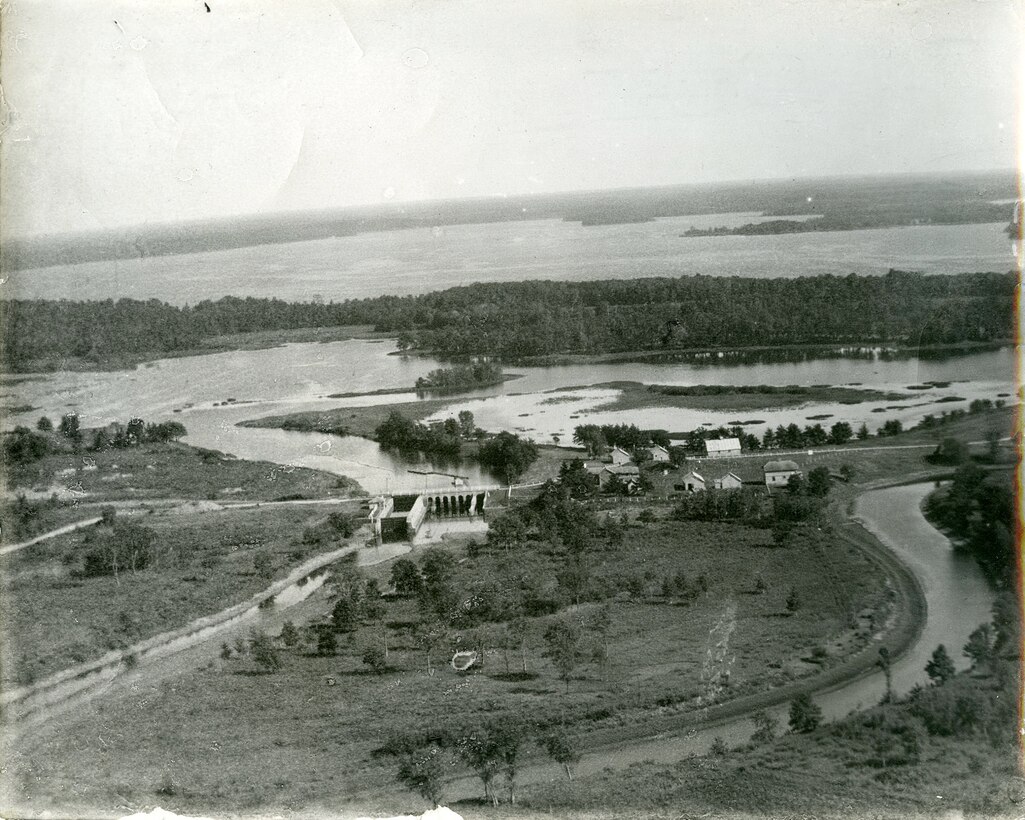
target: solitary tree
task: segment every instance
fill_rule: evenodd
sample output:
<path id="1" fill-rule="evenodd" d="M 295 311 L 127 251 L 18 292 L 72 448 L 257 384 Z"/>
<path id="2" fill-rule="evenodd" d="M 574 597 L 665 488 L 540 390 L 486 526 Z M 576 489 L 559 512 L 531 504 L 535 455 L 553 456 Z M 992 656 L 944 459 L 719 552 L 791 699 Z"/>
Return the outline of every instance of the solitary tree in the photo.
<path id="1" fill-rule="evenodd" d="M 287 620 L 283 625 L 279 636 L 284 645 L 290 648 L 296 646 L 299 642 L 300 638 L 299 633 L 294 624 L 291 620 Z"/>
<path id="2" fill-rule="evenodd" d="M 375 639 L 371 639 L 364 644 L 361 654 L 361 659 L 365 665 L 371 669 L 374 673 L 379 675 L 387 671 L 387 661 L 386 654 L 380 642 Z"/>
<path id="3" fill-rule="evenodd" d="M 778 720 L 773 716 L 764 711 L 760 711 L 751 716 L 752 721 L 755 727 L 751 740 L 754 743 L 759 744 L 771 742 L 775 738 L 778 727 Z"/>
<path id="4" fill-rule="evenodd" d="M 442 749 L 435 745 L 406 754 L 400 760 L 397 776 L 400 783 L 408 789 L 420 795 L 430 803 L 433 809 L 440 804 L 445 768 Z"/>
<path id="5" fill-rule="evenodd" d="M 941 686 L 954 677 L 956 671 L 953 662 L 950 658 L 944 645 L 940 644 L 933 652 L 930 660 L 926 665 L 925 670 L 933 685 Z"/>
<path id="6" fill-rule="evenodd" d="M 581 636 L 579 626 L 567 618 L 560 618 L 552 623 L 544 633 L 544 639 L 546 643 L 546 654 L 552 661 L 568 692 L 570 678 L 579 661 L 580 644 Z"/>
<path id="7" fill-rule="evenodd" d="M 53 422 L 46 416 L 41 416 L 37 422 L 36 428 L 41 432 L 51 432 L 53 429 Z"/>
<path id="8" fill-rule="evenodd" d="M 879 657 L 877 664 L 884 673 L 886 687 L 883 702 L 890 703 L 893 699 L 891 658 L 889 651 L 886 647 L 880 647 L 878 651 Z"/>
<path id="9" fill-rule="evenodd" d="M 812 731 L 820 725 L 822 718 L 822 710 L 812 699 L 809 694 L 803 693 L 794 698 L 791 702 L 789 716 L 789 728 L 796 733 L 804 733 Z"/>
<path id="10" fill-rule="evenodd" d="M 456 740 L 456 752 L 459 758 L 477 774 L 484 786 L 485 800 L 498 805 L 498 796 L 493 787 L 493 782 L 502 765 L 502 756 L 499 739 L 493 731 L 484 728 L 473 731 Z"/>
<path id="11" fill-rule="evenodd" d="M 791 589 L 786 600 L 786 608 L 788 613 L 793 614 L 800 608 L 801 604 L 800 598 L 795 587 Z"/>
<path id="12" fill-rule="evenodd" d="M 580 760 L 580 754 L 569 737 L 564 727 L 560 725 L 542 736 L 540 744 L 551 759 L 563 766 L 568 779 L 572 781 L 572 767 Z"/>
<path id="13" fill-rule="evenodd" d="M 392 566 L 390 580 L 397 593 L 401 595 L 416 595 L 421 592 L 423 585 L 423 578 L 415 563 L 407 558 L 400 558 Z"/>
<path id="14" fill-rule="evenodd" d="M 251 636 L 249 648 L 251 657 L 264 673 L 269 673 L 277 671 L 281 668 L 281 661 L 269 636 L 259 631 Z"/>

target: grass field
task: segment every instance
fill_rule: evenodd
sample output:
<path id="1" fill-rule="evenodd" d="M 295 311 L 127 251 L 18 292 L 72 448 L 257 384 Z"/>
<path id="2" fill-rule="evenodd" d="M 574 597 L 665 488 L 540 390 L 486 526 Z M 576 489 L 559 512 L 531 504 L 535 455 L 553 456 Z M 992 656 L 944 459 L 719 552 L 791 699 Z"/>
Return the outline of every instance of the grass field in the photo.
<path id="1" fill-rule="evenodd" d="M 297 506 L 186 513 L 174 511 L 119 517 L 153 531 L 153 558 L 147 568 L 114 576 L 83 577 L 83 556 L 111 531 L 102 525 L 50 539 L 0 559 L 2 584 L 3 650 L 2 685 L 22 685 L 59 670 L 185 624 L 198 617 L 213 614 L 258 592 L 306 558 L 340 546 L 323 525 L 326 510 Z M 305 529 L 318 527 L 318 539 L 304 538 Z"/>
<path id="2" fill-rule="evenodd" d="M 137 447 L 51 454 L 31 464 L 8 468 L 7 483 L 10 492 L 48 496 L 53 492 L 82 502 L 179 498 L 189 499 L 268 500 L 285 497 L 319 498 L 344 493 L 359 494 L 359 485 L 350 479 L 304 468 L 241 460 L 214 451 L 195 448 L 182 444 L 144 444 Z"/>
<path id="3" fill-rule="evenodd" d="M 463 676 L 446 666 L 446 648 L 435 650 L 436 675 L 426 675 L 424 653 L 413 645 L 407 626 L 418 615 L 414 601 L 399 599 L 387 605 L 389 672 L 371 675 L 358 656 L 364 641 L 382 639 L 377 628 L 364 626 L 351 640 L 341 637 L 338 656 L 316 657 L 304 649 L 283 651 L 282 671 L 258 676 L 230 660 L 153 687 L 137 686 L 120 698 L 60 719 L 20 739 L 19 753 L 7 772 L 33 806 L 161 805 L 178 811 L 301 810 L 308 805 L 353 806 L 367 794 L 394 790 L 394 763 L 371 755 L 393 733 L 454 721 L 465 724 L 513 711 L 541 721 L 570 720 L 576 733 L 601 730 L 603 737 L 724 699 L 755 692 L 817 672 L 869 640 L 868 625 L 848 626 L 848 605 L 884 619 L 890 602 L 880 572 L 856 552 L 838 547 L 814 531 L 785 548 L 773 548 L 769 532 L 741 526 L 666 522 L 627 526 L 621 546 L 598 546 L 591 556 L 591 574 L 612 589 L 608 665 L 582 661 L 565 687 L 541 649 L 547 616 L 532 618 L 525 676 L 518 648 L 507 655 L 495 638 L 480 673 Z M 552 582 L 543 557 L 486 553 L 460 562 L 454 582 L 460 589 L 483 577 L 504 578 L 527 572 L 540 583 Z M 659 583 L 669 573 L 684 573 L 693 585 L 704 575 L 708 592 L 680 598 L 662 596 Z M 847 605 L 842 606 L 822 575 L 823 554 L 847 584 Z M 789 615 L 784 601 L 792 588 L 800 595 L 800 607 Z M 574 618 L 586 619 L 594 603 L 567 609 Z M 453 629 L 446 647 L 449 652 L 465 637 Z M 387 565 L 368 571 L 386 583 Z M 398 793 L 395 807 L 409 806 L 409 795 Z M 758 575 L 766 582 L 764 594 L 754 592 Z M 706 663 L 710 649 L 719 661 Z M 717 652 L 724 639 L 729 651 Z"/>

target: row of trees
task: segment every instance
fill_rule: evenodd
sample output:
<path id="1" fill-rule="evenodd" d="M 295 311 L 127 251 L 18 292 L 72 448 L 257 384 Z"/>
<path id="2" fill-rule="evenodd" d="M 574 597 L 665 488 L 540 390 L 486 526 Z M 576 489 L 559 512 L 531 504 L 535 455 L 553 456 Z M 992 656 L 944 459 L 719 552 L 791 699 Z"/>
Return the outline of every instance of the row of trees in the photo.
<path id="1" fill-rule="evenodd" d="M 507 359 L 555 354 L 677 349 L 698 347 L 827 344 L 861 342 L 912 342 L 919 344 L 983 341 L 1013 337 L 1015 275 L 980 273 L 938 277 L 893 271 L 884 276 L 827 276 L 774 279 L 699 276 L 621 281 L 480 283 L 419 296 L 389 296 L 327 304 L 230 297 L 183 307 L 125 299 L 90 302 L 27 300 L 4 300 L 0 305 L 0 330 L 8 369 L 25 369 L 34 361 L 190 350 L 217 335 L 308 327 L 371 324 L 379 331 L 398 333 L 401 347 L 432 350 L 447 356 L 499 356 Z"/>

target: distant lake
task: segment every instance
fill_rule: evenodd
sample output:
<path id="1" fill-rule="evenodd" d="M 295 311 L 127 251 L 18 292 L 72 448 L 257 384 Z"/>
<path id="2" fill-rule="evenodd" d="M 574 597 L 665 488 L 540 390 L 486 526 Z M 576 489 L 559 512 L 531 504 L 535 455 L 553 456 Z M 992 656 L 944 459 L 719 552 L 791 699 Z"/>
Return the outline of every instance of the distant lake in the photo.
<path id="1" fill-rule="evenodd" d="M 680 237 L 688 228 L 733 227 L 770 218 L 747 212 L 662 218 L 642 223 L 590 226 L 552 219 L 411 229 L 224 251 L 78 264 L 14 271 L 0 290 L 2 297 L 61 299 L 155 298 L 178 305 L 227 295 L 273 297 L 289 300 L 339 300 L 388 294 L 409 295 L 479 282 L 549 279 L 573 281 L 701 274 L 713 276 L 793 277 L 823 274 L 883 274 L 891 268 L 941 274 L 1009 270 L 1014 262 L 1004 223 L 914 227 L 767 236 Z"/>

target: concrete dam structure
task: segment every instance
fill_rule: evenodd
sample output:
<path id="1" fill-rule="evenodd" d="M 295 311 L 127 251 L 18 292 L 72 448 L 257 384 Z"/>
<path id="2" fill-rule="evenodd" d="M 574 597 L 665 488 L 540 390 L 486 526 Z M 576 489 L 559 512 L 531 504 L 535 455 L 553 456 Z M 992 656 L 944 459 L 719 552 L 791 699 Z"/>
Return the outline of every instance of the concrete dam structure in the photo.
<path id="1" fill-rule="evenodd" d="M 375 497 L 370 501 L 369 518 L 377 545 L 398 541 L 413 541 L 424 523 L 431 520 L 449 518 L 484 518 L 491 492 L 501 489 L 497 486 L 483 487 L 456 487 L 424 491 L 416 494 L 386 495 Z"/>

